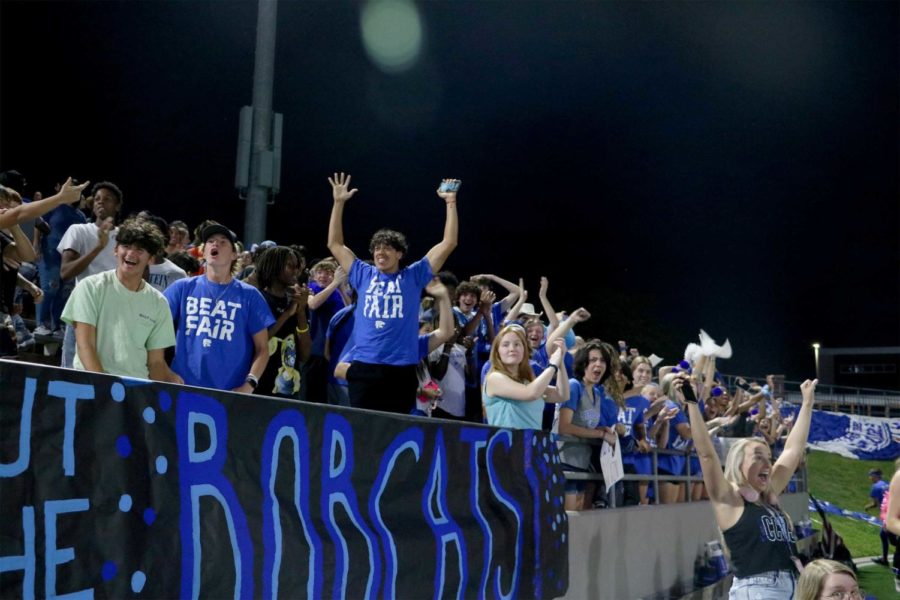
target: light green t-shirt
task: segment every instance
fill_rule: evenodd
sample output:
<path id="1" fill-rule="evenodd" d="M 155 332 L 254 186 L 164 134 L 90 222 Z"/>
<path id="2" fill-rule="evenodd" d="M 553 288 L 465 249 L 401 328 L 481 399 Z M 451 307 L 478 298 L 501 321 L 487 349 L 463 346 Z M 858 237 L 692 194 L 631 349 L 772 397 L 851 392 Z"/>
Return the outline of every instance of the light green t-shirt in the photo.
<path id="1" fill-rule="evenodd" d="M 86 277 L 76 285 L 62 313 L 62 319 L 67 323 L 82 322 L 96 327 L 98 356 L 105 371 L 112 374 L 147 379 L 149 375 L 147 360 L 148 351 L 173 346 L 175 342 L 174 328 L 168 303 L 162 294 L 145 282 L 137 292 L 132 292 L 122 285 L 113 270 Z M 84 366 L 76 351 L 73 367 L 84 370 Z"/>

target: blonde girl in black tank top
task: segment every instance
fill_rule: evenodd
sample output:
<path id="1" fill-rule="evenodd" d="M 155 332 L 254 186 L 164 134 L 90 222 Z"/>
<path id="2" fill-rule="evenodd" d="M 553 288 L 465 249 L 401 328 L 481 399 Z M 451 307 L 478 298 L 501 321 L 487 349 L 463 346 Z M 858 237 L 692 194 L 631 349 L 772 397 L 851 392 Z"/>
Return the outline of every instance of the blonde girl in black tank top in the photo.
<path id="1" fill-rule="evenodd" d="M 798 564 L 793 559 L 793 534 L 790 522 L 778 505 L 778 496 L 783 492 L 804 456 L 809 430 L 817 380 L 806 380 L 801 385 L 802 405 L 781 456 L 773 464 L 768 446 L 761 440 L 750 438 L 740 440 L 729 449 L 724 473 L 696 402 L 687 402 L 695 446 L 700 459 L 705 483 L 717 524 L 730 544 L 731 556 L 736 575 L 729 596 L 733 600 L 752 597 L 761 600 L 790 600 L 794 592 Z M 676 385 L 677 392 L 683 401 L 688 378 L 682 375 Z"/>

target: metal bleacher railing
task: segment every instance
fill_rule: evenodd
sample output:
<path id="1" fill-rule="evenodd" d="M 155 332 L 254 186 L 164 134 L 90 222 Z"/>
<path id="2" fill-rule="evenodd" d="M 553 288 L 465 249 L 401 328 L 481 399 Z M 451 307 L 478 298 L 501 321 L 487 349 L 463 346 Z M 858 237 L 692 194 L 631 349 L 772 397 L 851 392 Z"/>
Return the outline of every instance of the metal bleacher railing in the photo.
<path id="1" fill-rule="evenodd" d="M 688 489 L 694 483 L 702 483 L 702 473 L 692 473 L 690 460 L 686 460 L 686 475 L 670 475 L 658 472 L 658 455 L 697 456 L 694 449 L 686 450 L 672 450 L 652 448 L 650 454 L 652 462 L 652 473 L 648 475 L 630 474 L 624 474 L 621 481 L 648 482 L 658 490 L 658 482 L 688 483 Z M 804 462 L 796 471 L 786 490 L 791 493 L 808 491 L 806 466 Z M 603 475 L 599 472 L 584 472 L 562 471 L 566 479 L 603 482 Z M 740 438 L 713 438 L 720 461 L 724 466 L 724 459 L 731 445 Z M 571 442 L 600 447 L 602 440 L 581 438 L 575 436 L 554 434 L 554 439 L 561 442 Z M 607 508 L 616 508 L 616 493 L 610 493 L 607 498 Z M 659 504 L 659 494 L 655 493 L 652 500 L 652 504 Z M 691 503 L 691 495 L 689 491 L 685 496 L 685 500 Z"/>
<path id="2" fill-rule="evenodd" d="M 816 389 L 815 409 L 874 417 L 895 418 L 900 415 L 900 390 L 887 390 L 841 386 L 819 383 Z M 782 380 L 777 380 L 777 387 L 773 392 L 774 396 L 783 398 L 786 403 L 801 403 L 800 382 Z M 737 376 L 723 375 L 726 384 L 732 389 Z M 766 383 L 766 377 L 754 378 L 744 376 L 745 380 Z"/>

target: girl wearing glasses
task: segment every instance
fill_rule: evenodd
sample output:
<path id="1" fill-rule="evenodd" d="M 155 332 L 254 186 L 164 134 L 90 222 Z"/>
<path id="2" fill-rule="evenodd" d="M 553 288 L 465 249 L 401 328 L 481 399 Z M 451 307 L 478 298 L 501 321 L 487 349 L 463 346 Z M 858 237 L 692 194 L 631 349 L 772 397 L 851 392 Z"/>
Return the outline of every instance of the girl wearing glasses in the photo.
<path id="1" fill-rule="evenodd" d="M 795 600 L 863 600 L 866 596 L 866 592 L 859 588 L 856 575 L 849 567 L 839 562 L 823 559 L 819 559 L 808 564 L 799 578 Z"/>
<path id="2" fill-rule="evenodd" d="M 491 366 L 485 379 L 483 390 L 483 399 L 488 425 L 520 429 L 541 429 L 544 402 L 559 403 L 567 401 L 569 397 L 569 384 L 564 363 L 565 346 L 563 340 L 558 339 L 554 343 L 548 367 L 536 378 L 529 364 L 529 348 L 524 328 L 516 323 L 503 327 L 493 341 L 490 354 Z M 556 386 L 549 385 L 556 376 Z"/>

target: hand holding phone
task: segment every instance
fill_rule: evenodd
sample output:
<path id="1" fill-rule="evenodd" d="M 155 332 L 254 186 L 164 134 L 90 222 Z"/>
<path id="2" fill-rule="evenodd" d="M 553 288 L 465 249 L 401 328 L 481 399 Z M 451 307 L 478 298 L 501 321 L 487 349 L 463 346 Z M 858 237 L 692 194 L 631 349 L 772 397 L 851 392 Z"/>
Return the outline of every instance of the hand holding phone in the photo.
<path id="1" fill-rule="evenodd" d="M 446 179 L 441 182 L 438 191 L 440 193 L 453 193 L 458 192 L 461 185 L 461 180 L 455 179 Z"/>
<path id="2" fill-rule="evenodd" d="M 689 380 L 683 379 L 681 384 L 680 389 L 684 398 L 685 402 L 691 404 L 697 404 L 698 402 L 696 396 L 692 387 Z"/>

